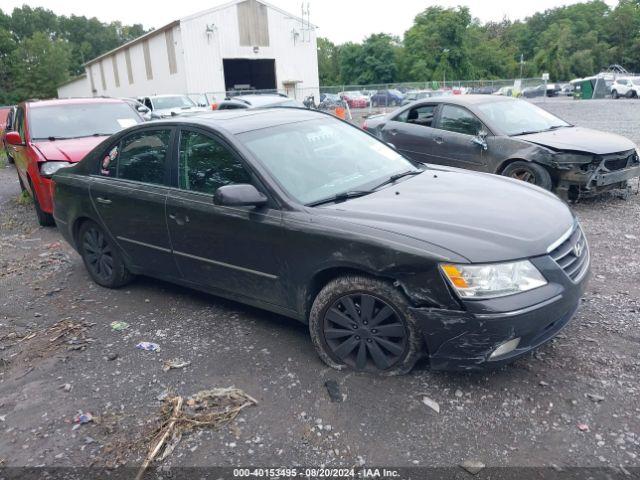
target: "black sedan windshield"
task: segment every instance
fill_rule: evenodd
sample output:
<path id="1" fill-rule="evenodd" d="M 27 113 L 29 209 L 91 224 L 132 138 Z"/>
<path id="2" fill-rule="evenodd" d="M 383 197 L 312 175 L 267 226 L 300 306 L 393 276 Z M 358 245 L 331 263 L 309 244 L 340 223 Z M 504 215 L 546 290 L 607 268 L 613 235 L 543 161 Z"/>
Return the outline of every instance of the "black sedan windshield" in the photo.
<path id="1" fill-rule="evenodd" d="M 294 199 L 303 204 L 310 204 L 348 192 L 361 191 L 377 186 L 394 174 L 418 170 L 414 165 L 391 148 L 354 127 L 329 119 L 322 119 L 268 128 L 239 135 L 240 140 L 269 171 L 271 175 Z"/>
<path id="2" fill-rule="evenodd" d="M 488 120 L 489 126 L 496 128 L 508 135 L 516 135 L 551 130 L 556 128 L 572 126 L 571 125 L 548 112 L 526 101 L 520 100 L 493 102 L 478 105 L 478 109 L 483 113 L 484 117 Z"/>
<path id="3" fill-rule="evenodd" d="M 29 126 L 32 139 L 65 138 L 73 138 L 86 137 L 94 135 L 110 135 L 128 127 L 141 123 L 141 119 L 128 103 L 108 103 L 64 104 L 49 106 L 35 107 L 31 109 Z"/>

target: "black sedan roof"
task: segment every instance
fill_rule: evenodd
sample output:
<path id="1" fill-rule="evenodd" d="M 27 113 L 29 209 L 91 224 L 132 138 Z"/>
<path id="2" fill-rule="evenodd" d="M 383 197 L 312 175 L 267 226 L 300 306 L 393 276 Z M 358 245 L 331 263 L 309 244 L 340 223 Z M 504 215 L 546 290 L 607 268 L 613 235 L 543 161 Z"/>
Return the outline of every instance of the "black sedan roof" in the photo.
<path id="1" fill-rule="evenodd" d="M 166 121 L 162 121 L 157 123 L 181 123 L 198 124 L 223 129 L 232 134 L 237 134 L 269 127 L 317 119 L 328 118 L 326 114 L 303 108 L 282 107 L 282 108 L 248 109 L 237 109 L 195 113 L 178 116 Z"/>

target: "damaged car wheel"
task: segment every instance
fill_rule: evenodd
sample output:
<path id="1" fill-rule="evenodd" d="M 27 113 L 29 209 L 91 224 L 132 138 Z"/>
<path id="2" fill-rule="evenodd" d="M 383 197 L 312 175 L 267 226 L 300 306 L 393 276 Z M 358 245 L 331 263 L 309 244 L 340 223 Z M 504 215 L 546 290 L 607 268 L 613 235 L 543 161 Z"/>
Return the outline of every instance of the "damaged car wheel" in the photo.
<path id="1" fill-rule="evenodd" d="M 535 163 L 523 161 L 517 161 L 510 164 L 503 170 L 502 175 L 537 185 L 538 186 L 547 190 L 551 190 L 553 186 L 551 177 L 548 171 L 542 166 Z"/>
<path id="2" fill-rule="evenodd" d="M 409 305 L 403 294 L 388 283 L 377 279 L 360 276 L 344 276 L 329 282 L 318 294 L 312 306 L 310 317 L 310 331 L 314 345 L 319 355 L 326 364 L 337 369 L 347 368 L 386 375 L 400 375 L 409 372 L 422 353 L 422 339 L 416 326 L 408 312 Z"/>

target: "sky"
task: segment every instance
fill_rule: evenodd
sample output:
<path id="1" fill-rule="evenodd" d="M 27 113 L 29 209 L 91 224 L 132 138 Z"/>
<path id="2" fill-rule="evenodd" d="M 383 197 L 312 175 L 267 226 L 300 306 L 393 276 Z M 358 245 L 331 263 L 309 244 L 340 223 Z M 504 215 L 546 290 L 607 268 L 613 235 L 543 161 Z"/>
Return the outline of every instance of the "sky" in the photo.
<path id="1" fill-rule="evenodd" d="M 319 27 L 318 35 L 328 38 L 337 44 L 349 41 L 360 42 L 369 34 L 382 32 L 400 36 L 412 25 L 415 16 L 429 6 L 436 5 L 444 7 L 468 6 L 473 16 L 483 21 L 499 21 L 506 17 L 511 20 L 522 19 L 539 11 L 580 2 L 580 0 L 537 0 L 533 1 L 515 0 L 397 0 L 393 2 L 388 0 L 304 0 L 310 4 L 310 21 Z M 156 28 L 182 17 L 228 2 L 228 0 L 187 0 L 177 3 L 167 0 L 154 1 L 144 0 L 115 0 L 103 1 L 69 0 L 2 0 L 0 7 L 5 13 L 10 13 L 15 7 L 27 4 L 32 7 L 40 6 L 52 10 L 57 14 L 94 16 L 104 22 L 119 20 L 124 24 L 142 23 L 146 28 Z M 272 4 L 290 13 L 300 15 L 302 0 L 267 0 Z M 605 0 L 611 6 L 617 5 L 617 0 Z"/>

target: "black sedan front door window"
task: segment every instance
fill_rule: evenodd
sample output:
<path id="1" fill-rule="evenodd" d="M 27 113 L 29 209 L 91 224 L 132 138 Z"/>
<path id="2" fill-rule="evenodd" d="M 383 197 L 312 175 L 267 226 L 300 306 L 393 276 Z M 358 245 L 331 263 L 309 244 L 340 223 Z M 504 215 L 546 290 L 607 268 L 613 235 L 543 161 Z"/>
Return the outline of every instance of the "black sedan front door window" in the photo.
<path id="1" fill-rule="evenodd" d="M 213 198 L 215 191 L 221 186 L 237 184 L 252 184 L 260 190 L 264 190 L 235 152 L 221 138 L 205 132 L 185 129 L 180 134 L 177 169 L 179 188 L 171 191 L 167 200 L 167 219 L 176 261 L 186 280 L 219 291 L 256 298 L 278 305 L 285 304 L 286 289 L 280 279 L 279 264 L 277 250 L 281 237 L 281 212 L 269 205 L 261 207 L 233 207 L 214 205 Z"/>

